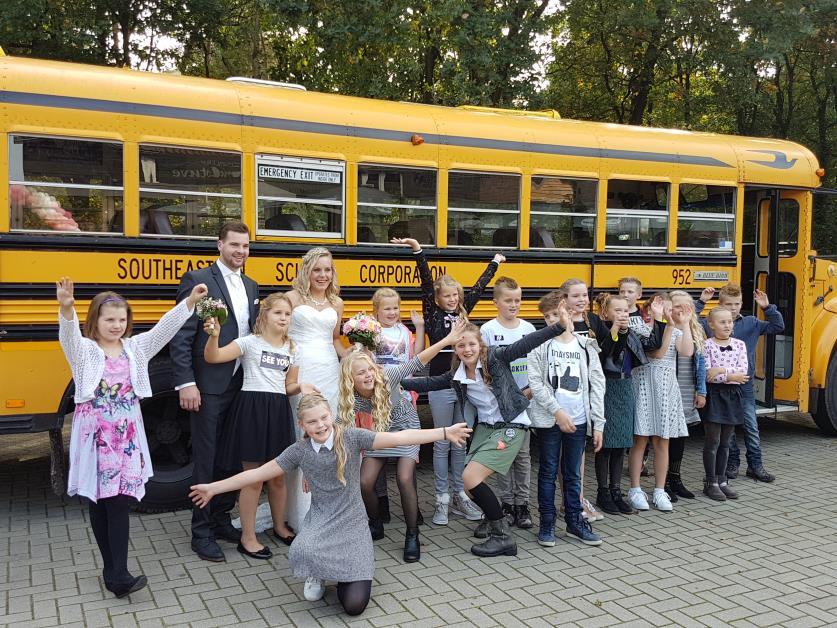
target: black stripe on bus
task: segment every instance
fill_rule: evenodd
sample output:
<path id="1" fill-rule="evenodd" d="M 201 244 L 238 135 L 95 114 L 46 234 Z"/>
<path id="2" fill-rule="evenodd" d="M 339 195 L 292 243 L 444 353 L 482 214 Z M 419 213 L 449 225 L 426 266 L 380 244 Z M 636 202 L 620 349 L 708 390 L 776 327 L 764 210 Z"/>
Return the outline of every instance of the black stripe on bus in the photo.
<path id="1" fill-rule="evenodd" d="M 708 253 L 685 253 L 608 251 L 604 252 L 555 250 L 505 250 L 499 249 L 429 248 L 425 250 L 430 261 L 489 261 L 495 252 L 501 252 L 511 261 L 534 263 L 579 263 L 682 266 L 690 265 L 736 266 L 736 255 Z M 75 252 L 95 252 L 217 256 L 216 240 L 164 239 L 160 238 L 88 235 L 6 233 L 0 235 L 0 250 L 21 250 Z M 336 259 L 405 261 L 414 259 L 412 252 L 404 247 L 362 245 L 330 245 L 317 242 L 304 243 L 265 242 L 254 241 L 250 246 L 250 255 L 254 257 L 301 257 L 313 246 L 326 246 Z"/>
<path id="2" fill-rule="evenodd" d="M 176 296 L 177 286 L 173 284 L 164 285 L 154 284 L 90 284 L 78 283 L 74 286 L 76 298 L 90 299 L 100 292 L 109 291 L 117 292 L 129 300 L 160 301 L 171 301 Z M 55 296 L 55 284 L 0 283 L 0 299 L 9 300 L 34 300 L 54 302 Z M 341 287 L 341 296 L 344 300 L 354 302 L 371 302 L 372 296 L 379 286 L 359 287 Z M 526 288 L 522 288 L 522 301 L 527 302 L 536 301 L 558 286 Z M 421 299 L 421 288 L 408 286 L 398 286 L 397 291 L 402 300 L 416 301 Z M 290 285 L 278 286 L 260 285 L 259 295 L 262 299 L 273 292 L 290 290 Z M 616 293 L 617 288 L 594 286 L 591 291 L 594 295 L 600 292 Z M 643 291 L 647 295 L 660 291 L 671 291 L 670 287 L 658 288 L 646 286 Z M 676 288 L 686 290 L 694 299 L 700 296 L 702 288 Z M 482 298 L 483 302 L 491 302 L 491 288 L 487 288 Z"/>
<path id="3" fill-rule="evenodd" d="M 248 115 L 171 106 L 13 91 L 0 91 L 0 101 L 11 104 L 147 116 L 288 131 L 401 142 L 410 142 L 413 132 L 272 117 Z M 712 157 L 695 155 L 563 145 L 556 145 L 508 140 L 427 133 L 421 133 L 425 143 L 440 145 L 592 158 L 653 162 L 730 168 L 734 166 Z"/>

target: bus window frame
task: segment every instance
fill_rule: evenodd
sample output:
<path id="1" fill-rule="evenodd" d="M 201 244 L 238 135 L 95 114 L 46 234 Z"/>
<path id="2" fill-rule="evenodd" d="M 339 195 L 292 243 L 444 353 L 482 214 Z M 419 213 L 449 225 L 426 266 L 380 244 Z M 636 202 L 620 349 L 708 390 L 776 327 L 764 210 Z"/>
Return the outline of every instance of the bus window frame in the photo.
<path id="1" fill-rule="evenodd" d="M 63 231 L 51 229 L 35 229 L 11 226 L 11 201 L 8 205 L 7 212 L 9 221 L 8 228 L 9 233 L 25 233 L 58 235 L 89 235 L 119 237 L 125 234 L 126 195 L 125 156 L 125 141 L 121 139 L 82 135 L 77 136 L 61 133 L 54 134 L 31 132 L 22 130 L 6 132 L 6 161 L 7 191 L 14 185 L 38 187 L 111 191 L 122 191 L 122 229 L 118 231 Z M 71 184 L 47 182 L 28 182 L 24 180 L 12 180 L 11 175 L 11 143 L 15 136 L 58 140 L 92 142 L 114 144 L 119 145 L 122 150 L 122 187 L 114 186 Z"/>
<path id="2" fill-rule="evenodd" d="M 546 251 L 565 251 L 572 252 L 579 251 L 588 252 L 597 250 L 597 239 L 599 215 L 599 203 L 602 180 L 594 177 L 548 174 L 537 171 L 530 174 L 529 178 L 530 194 L 529 198 L 528 229 L 530 233 L 530 243 L 529 250 Z M 532 209 L 531 193 L 532 181 L 535 177 L 561 179 L 576 181 L 592 181 L 596 185 L 594 203 L 592 207 L 593 211 L 588 213 L 568 212 L 549 212 L 537 211 Z M 532 215 L 561 216 L 569 216 L 592 217 L 594 221 L 592 237 L 593 241 L 591 248 L 544 247 L 531 247 L 531 231 L 533 224 Z"/>
<path id="3" fill-rule="evenodd" d="M 244 204 L 244 152 L 239 150 L 212 148 L 208 148 L 198 145 L 180 145 L 163 142 L 143 141 L 137 143 L 137 217 L 141 220 L 142 213 L 141 204 L 143 192 L 197 197 L 228 198 L 237 198 L 240 202 L 240 210 L 239 221 L 244 222 L 245 211 Z M 143 146 L 148 146 L 205 152 L 211 152 L 229 154 L 234 154 L 239 156 L 241 174 L 239 188 L 241 192 L 237 195 L 230 193 L 197 192 L 160 188 L 143 188 L 142 181 L 142 158 L 141 151 Z M 207 235 L 189 235 L 144 233 L 140 229 L 139 238 L 154 238 L 200 240 L 217 240 L 217 234 Z M 226 221 L 232 221 L 232 217 Z"/>
<path id="4" fill-rule="evenodd" d="M 521 171 L 499 170 L 483 170 L 468 168 L 450 168 L 445 171 L 447 176 L 446 187 L 447 191 L 445 221 L 444 228 L 447 244 L 446 248 L 469 249 L 482 249 L 519 250 L 521 246 L 523 206 L 523 183 L 526 177 Z M 517 211 L 476 208 L 468 208 L 450 207 L 450 178 L 451 174 L 471 174 L 491 176 L 509 176 L 518 178 L 518 192 L 517 203 L 518 207 Z M 471 245 L 451 244 L 448 221 L 451 213 L 467 213 L 466 212 L 495 214 L 516 214 L 518 218 L 517 233 L 517 244 L 513 246 L 502 246 L 490 244 L 486 245 Z M 438 228 L 437 228 L 437 243 L 439 239 Z"/>
<path id="5" fill-rule="evenodd" d="M 674 185 L 678 200 L 677 223 L 676 233 L 679 233 L 679 224 L 682 216 L 691 217 L 695 220 L 714 220 L 720 222 L 733 222 L 731 247 L 727 249 L 700 247 L 686 247 L 676 246 L 676 251 L 688 254 L 696 253 L 713 253 L 719 255 L 729 255 L 735 253 L 739 224 L 738 215 L 738 196 L 741 192 L 738 185 L 733 182 L 706 181 L 686 179 L 682 179 Z M 680 202 L 680 188 L 684 185 L 702 185 L 706 187 L 724 187 L 733 189 L 732 214 L 714 214 L 706 212 L 693 212 L 688 210 L 684 211 Z"/>
<path id="6" fill-rule="evenodd" d="M 256 236 L 262 236 L 282 238 L 300 238 L 333 241 L 346 241 L 347 207 L 346 201 L 347 191 L 347 178 L 349 162 L 345 160 L 326 159 L 308 156 L 282 155 L 270 153 L 255 153 L 254 157 L 253 174 L 253 197 L 254 201 L 253 214 Z M 259 228 L 259 200 L 265 200 L 283 202 L 291 201 L 332 206 L 338 206 L 338 201 L 324 201 L 320 199 L 295 198 L 295 199 L 259 195 L 259 178 L 258 173 L 259 165 L 263 164 L 265 160 L 271 165 L 301 166 L 306 164 L 319 166 L 323 169 L 341 173 L 341 198 L 339 202 L 341 217 L 341 232 L 332 232 L 300 231 Z"/>
<path id="7" fill-rule="evenodd" d="M 640 176 L 620 173 L 611 173 L 607 177 L 600 178 L 599 194 L 604 182 L 604 235 L 603 250 L 608 252 L 612 251 L 621 252 L 651 251 L 655 253 L 668 251 L 668 242 L 671 232 L 672 192 L 676 184 L 669 178 Z M 629 245 L 627 246 L 607 245 L 607 220 L 609 216 L 618 217 L 642 217 L 653 218 L 666 217 L 665 245 L 657 246 L 640 245 L 636 246 Z M 667 196 L 667 204 L 665 210 L 653 210 L 612 208 L 608 207 L 608 195 L 610 191 L 610 186 L 613 181 L 621 181 L 638 183 L 663 184 L 668 185 Z"/>
<path id="8" fill-rule="evenodd" d="M 362 161 L 354 164 L 357 173 L 356 180 L 355 224 L 359 224 L 360 206 L 373 207 L 389 207 L 399 209 L 432 209 L 435 214 L 432 222 L 434 229 L 434 243 L 421 242 L 423 248 L 434 248 L 438 246 L 439 234 L 439 194 L 440 170 L 438 166 L 405 165 L 395 162 L 385 163 Z M 359 198 L 360 182 L 360 171 L 361 167 L 370 167 L 431 171 L 436 173 L 435 190 L 435 202 L 434 206 L 371 203 L 361 202 Z M 383 247 L 395 247 L 400 246 L 387 242 L 379 243 L 363 241 L 356 235 L 356 245 Z"/>

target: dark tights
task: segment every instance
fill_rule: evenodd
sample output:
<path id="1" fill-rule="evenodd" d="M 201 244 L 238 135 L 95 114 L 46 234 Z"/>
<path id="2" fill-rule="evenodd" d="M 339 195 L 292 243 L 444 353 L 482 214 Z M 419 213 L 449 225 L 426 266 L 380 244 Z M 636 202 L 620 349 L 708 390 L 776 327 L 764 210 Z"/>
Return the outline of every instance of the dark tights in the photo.
<path id="1" fill-rule="evenodd" d="M 669 438 L 669 475 L 679 475 L 685 448 L 686 437 Z"/>
<path id="2" fill-rule="evenodd" d="M 725 481 L 725 472 L 728 459 L 730 437 L 734 430 L 734 426 L 730 425 L 704 421 L 705 440 L 703 451 L 703 462 L 707 481 L 711 483 L 720 483 Z"/>
<path id="3" fill-rule="evenodd" d="M 104 566 L 103 576 L 106 586 L 112 586 L 129 582 L 132 577 L 128 570 L 127 565 L 129 530 L 129 512 L 131 504 L 135 502 L 134 498 L 124 495 L 118 495 L 113 497 L 99 499 L 98 502 L 89 501 L 89 513 L 91 525 L 102 557 Z"/>
<path id="4" fill-rule="evenodd" d="M 383 465 L 380 473 L 375 483 L 375 493 L 380 498 L 388 497 L 387 478 L 387 469 L 386 465 Z M 413 475 L 413 483 L 417 490 L 417 481 L 415 473 Z"/>
<path id="5" fill-rule="evenodd" d="M 369 603 L 371 596 L 371 592 L 372 580 L 361 580 L 363 581 L 342 582 L 338 582 L 337 587 L 337 592 L 338 598 L 346 613 L 351 616 L 356 616 L 362 614 Z"/>
<path id="6" fill-rule="evenodd" d="M 473 500 L 483 511 L 487 520 L 492 521 L 500 520 L 503 516 L 501 505 L 498 499 L 492 490 L 484 481 L 480 483 L 469 491 Z"/>
<path id="7" fill-rule="evenodd" d="M 599 489 L 612 488 L 616 489 L 620 488 L 623 469 L 624 453 L 624 448 L 604 448 L 595 454 L 595 469 L 598 487 Z"/>
<path id="8" fill-rule="evenodd" d="M 405 520 L 408 529 L 417 527 L 418 505 L 418 500 L 415 482 L 415 462 L 412 458 L 400 457 L 397 463 L 397 483 L 401 497 L 401 502 Z M 382 458 L 364 457 L 361 466 L 361 486 L 363 498 L 367 514 L 370 519 L 379 519 L 378 497 L 375 490 L 376 481 L 385 465 L 388 459 Z"/>

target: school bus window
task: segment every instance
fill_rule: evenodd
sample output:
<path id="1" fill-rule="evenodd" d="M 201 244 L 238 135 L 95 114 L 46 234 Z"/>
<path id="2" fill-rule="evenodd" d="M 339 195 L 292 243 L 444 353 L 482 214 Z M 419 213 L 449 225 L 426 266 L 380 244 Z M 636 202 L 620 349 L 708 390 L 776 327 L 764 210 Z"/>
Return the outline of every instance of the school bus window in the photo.
<path id="1" fill-rule="evenodd" d="M 606 238 L 606 249 L 637 248 L 665 249 L 667 244 L 669 184 L 665 183 L 621 180 L 616 179 L 607 181 Z"/>
<path id="2" fill-rule="evenodd" d="M 123 194 L 123 147 L 119 143 L 97 141 L 15 135 L 9 135 L 9 168 L 10 225 L 12 229 L 57 232 L 85 232 L 108 233 L 122 231 Z"/>
<path id="3" fill-rule="evenodd" d="M 448 207 L 448 241 L 449 245 L 470 246 L 482 246 L 512 248 L 518 246 L 518 228 L 520 201 L 520 176 L 511 174 L 488 174 L 464 172 L 450 172 L 449 176 Z"/>
<path id="4" fill-rule="evenodd" d="M 777 227 L 778 245 L 778 252 L 781 257 L 792 257 L 796 255 L 798 248 L 799 206 L 798 202 L 793 199 L 780 199 L 779 204 L 778 223 Z"/>
<path id="5" fill-rule="evenodd" d="M 585 249 L 593 249 L 596 227 L 596 208 L 597 182 L 586 180 L 576 180 L 534 175 L 531 180 L 530 241 L 530 248 Z"/>
<path id="6" fill-rule="evenodd" d="M 358 168 L 358 242 L 379 244 L 388 243 L 391 238 L 413 237 L 426 246 L 435 244 L 435 230 L 437 187 L 437 174 L 436 170 L 367 165 L 360 164 Z"/>
<path id="7" fill-rule="evenodd" d="M 678 250 L 688 251 L 693 250 L 724 252 L 732 252 L 735 235 L 735 188 L 727 186 L 716 186 L 700 184 L 680 184 L 679 189 L 680 199 L 678 215 L 677 236 Z"/>
<path id="8" fill-rule="evenodd" d="M 327 237 L 338 238 L 343 236 L 343 211 L 344 203 L 345 167 L 344 162 L 286 157 L 258 156 L 257 161 L 258 233 L 270 235 L 287 235 L 299 237 Z"/>
<path id="9" fill-rule="evenodd" d="M 241 154 L 235 153 L 153 145 L 141 145 L 139 149 L 140 163 L 140 232 L 144 235 L 169 235 L 199 237 L 215 237 L 224 223 L 241 219 Z"/>

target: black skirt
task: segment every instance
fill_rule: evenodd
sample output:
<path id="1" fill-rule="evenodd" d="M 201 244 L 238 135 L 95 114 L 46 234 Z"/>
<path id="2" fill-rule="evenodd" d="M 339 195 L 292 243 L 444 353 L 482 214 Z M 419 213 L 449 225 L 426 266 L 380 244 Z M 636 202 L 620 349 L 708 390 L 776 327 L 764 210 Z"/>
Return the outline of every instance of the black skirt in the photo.
<path id="1" fill-rule="evenodd" d="M 727 384 L 707 383 L 707 394 L 705 406 L 699 411 L 702 420 L 720 424 L 735 425 L 742 425 L 744 421 L 744 410 L 742 397 L 741 386 L 734 384 Z"/>
<path id="2" fill-rule="evenodd" d="M 256 391 L 239 391 L 230 409 L 230 417 L 220 443 L 221 459 L 224 468 L 237 468 L 243 462 L 263 463 L 275 458 L 296 441 L 292 412 L 286 394 Z"/>

